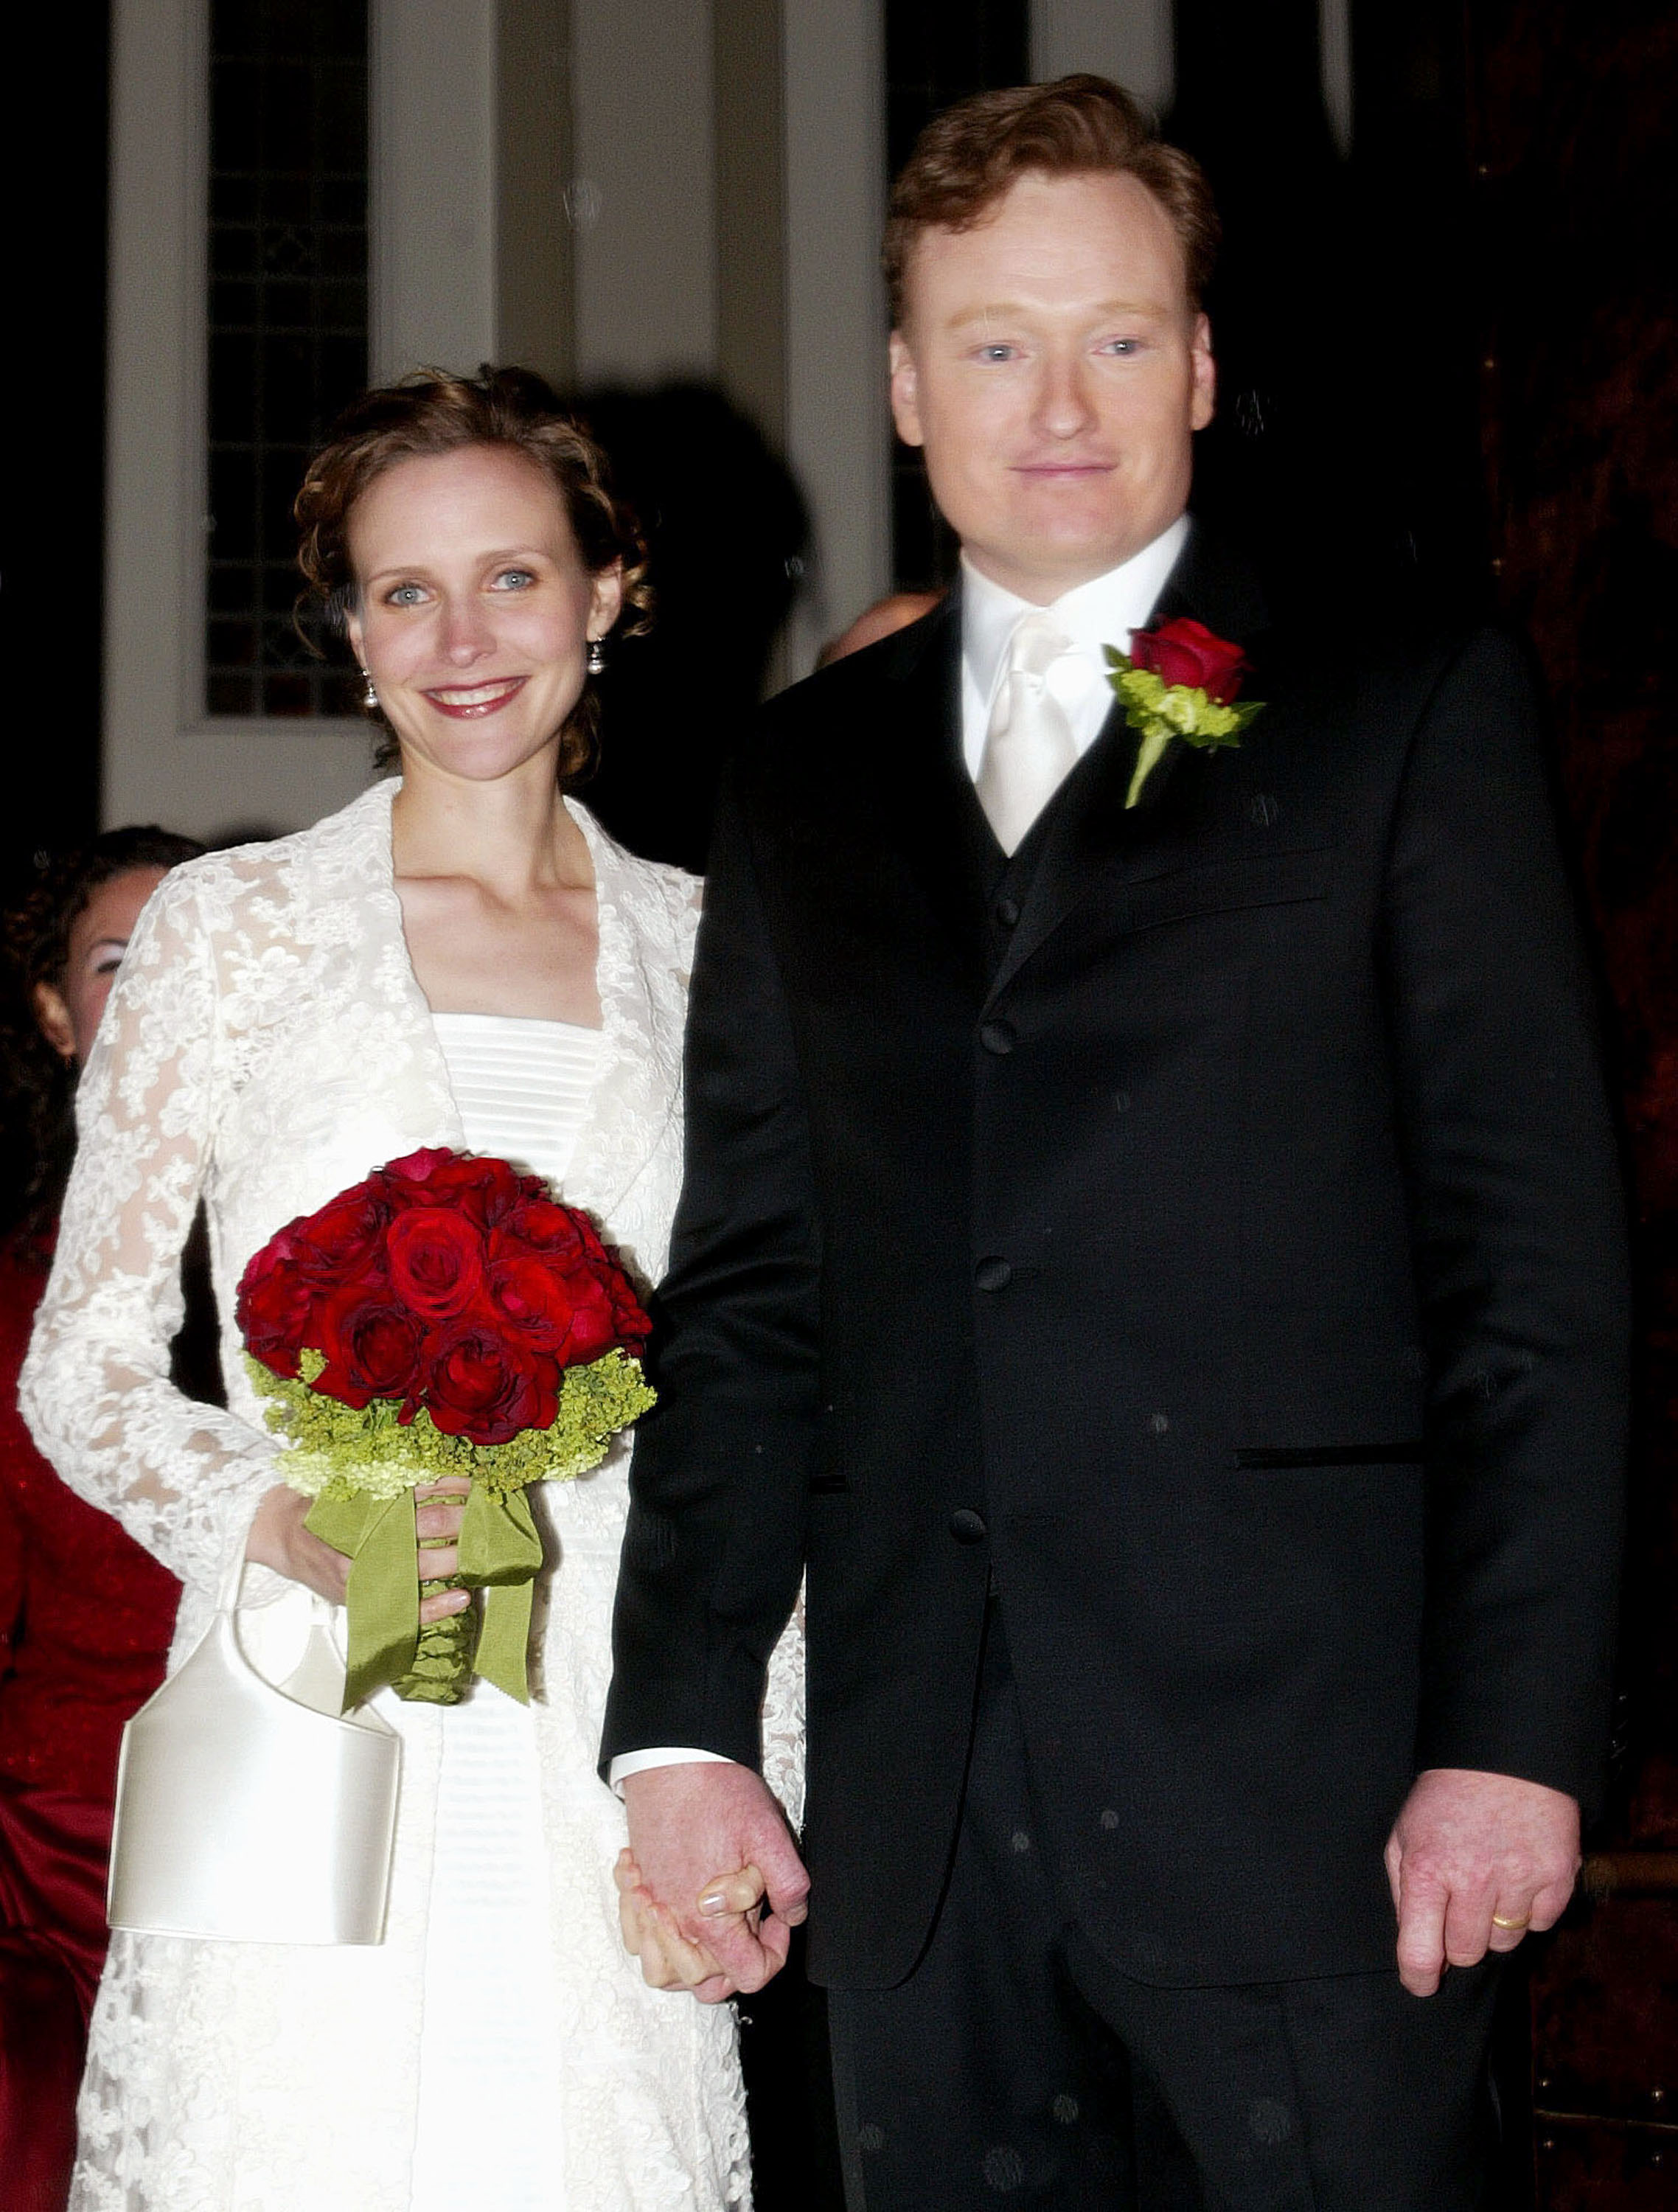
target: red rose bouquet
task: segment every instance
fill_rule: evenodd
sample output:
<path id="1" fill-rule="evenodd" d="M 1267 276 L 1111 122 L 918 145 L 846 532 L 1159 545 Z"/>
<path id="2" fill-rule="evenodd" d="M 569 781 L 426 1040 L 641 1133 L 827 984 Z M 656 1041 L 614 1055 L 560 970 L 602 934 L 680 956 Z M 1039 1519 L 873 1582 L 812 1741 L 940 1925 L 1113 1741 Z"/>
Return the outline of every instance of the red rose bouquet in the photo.
<path id="1" fill-rule="evenodd" d="M 306 1526 L 350 1558 L 346 1711 L 387 1681 L 404 1698 L 453 1704 L 474 1670 L 524 1702 L 532 1580 L 543 1556 L 525 1491 L 533 1480 L 575 1476 L 600 1462 L 613 1436 L 654 1402 L 638 1360 L 651 1327 L 627 1275 L 584 1215 L 501 1159 L 430 1148 L 393 1162 L 279 1231 L 251 1260 L 239 1285 L 236 1316 L 270 1425 L 287 1439 L 285 1480 L 315 1501 Z M 469 1477 L 455 1584 L 485 1590 L 481 1625 L 471 1608 L 422 1631 L 412 1488 L 444 1474 Z"/>

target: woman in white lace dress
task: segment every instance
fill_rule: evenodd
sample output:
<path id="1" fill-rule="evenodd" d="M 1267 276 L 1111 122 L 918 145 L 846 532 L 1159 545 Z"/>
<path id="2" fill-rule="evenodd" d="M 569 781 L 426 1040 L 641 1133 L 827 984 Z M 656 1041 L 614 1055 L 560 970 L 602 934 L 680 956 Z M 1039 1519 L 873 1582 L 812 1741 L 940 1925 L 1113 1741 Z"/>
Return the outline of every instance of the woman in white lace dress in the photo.
<path id="1" fill-rule="evenodd" d="M 659 1277 L 680 1175 L 680 1039 L 697 886 L 621 850 L 563 790 L 588 757 L 595 641 L 646 603 L 635 542 L 602 484 L 598 457 L 535 380 L 503 371 L 474 382 L 435 377 L 368 396 L 312 471 L 299 505 L 310 580 L 337 598 L 369 686 L 399 746 L 402 774 L 304 834 L 192 862 L 169 877 L 141 919 L 80 1092 L 81 1147 L 22 1395 L 34 1432 L 66 1481 L 118 1518 L 185 1582 L 174 1663 L 198 1642 L 229 1565 L 241 1557 L 240 1637 L 263 1670 L 283 1678 L 316 1591 L 341 1601 L 346 1563 L 307 1532 L 244 1373 L 229 1316 L 244 1265 L 277 1229 L 392 1158 L 436 1143 L 506 1153 L 591 1210 L 643 1282 Z M 619 1944 L 612 1869 L 624 1822 L 595 1767 L 629 1447 L 623 1441 L 594 1475 L 532 1492 L 549 1559 L 538 1594 L 528 1710 L 481 1683 L 458 1708 L 380 1703 L 404 1741 L 386 1939 L 368 1948 L 229 1944 L 118 1935 L 94 2018 L 73 2206 L 93 2212 L 641 2212 L 744 2204 L 750 2191 L 733 2014 L 648 1990 Z M 210 1218 L 230 1407 L 221 1414 L 179 1397 L 167 1382 L 178 1253 L 201 1194 Z M 789 1636 L 771 1669 L 768 1771 L 785 1796 L 793 1791 L 799 1656 Z M 456 1534 L 458 1506 L 422 1504 L 421 1534 Z"/>

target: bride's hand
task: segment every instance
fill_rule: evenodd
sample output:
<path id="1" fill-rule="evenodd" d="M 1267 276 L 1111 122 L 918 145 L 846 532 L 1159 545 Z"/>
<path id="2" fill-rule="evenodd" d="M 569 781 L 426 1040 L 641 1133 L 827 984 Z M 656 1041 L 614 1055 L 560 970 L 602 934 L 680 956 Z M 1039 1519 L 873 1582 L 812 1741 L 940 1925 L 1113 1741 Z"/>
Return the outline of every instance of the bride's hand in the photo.
<path id="1" fill-rule="evenodd" d="M 464 1515 L 464 1501 L 471 1486 L 466 1477 L 445 1477 L 415 1488 L 416 1538 L 419 1543 L 419 1575 L 421 1582 L 446 1579 L 459 1572 L 458 1543 Z M 447 1591 L 420 1601 L 419 1620 L 423 1626 L 464 1609 L 471 1601 L 468 1591 Z"/>
<path id="2" fill-rule="evenodd" d="M 655 1902 L 641 1883 L 640 1869 L 629 1849 L 621 1851 L 613 1872 L 619 1895 L 620 1925 L 626 1950 L 640 1961 L 644 1978 L 650 1986 L 666 1989 L 694 1989 L 721 1972 L 708 1949 L 690 1943 L 679 1932 L 669 1914 Z M 727 1917 L 756 1917 L 764 1898 L 765 1883 L 757 1868 L 750 1866 L 707 1883 L 696 1906 L 702 1916 L 720 1923 Z"/>
<path id="3" fill-rule="evenodd" d="M 246 1559 L 271 1568 L 340 1605 L 345 1601 L 350 1559 L 304 1526 L 313 1501 L 281 1484 L 264 1495 L 254 1517 L 246 1547 Z M 416 1528 L 419 1540 L 442 1540 L 439 1547 L 421 1552 L 420 1580 L 443 1579 L 458 1571 L 457 1542 L 464 1508 L 459 1504 L 420 1503 L 453 1494 L 463 1495 L 471 1487 L 465 1479 L 454 1476 L 416 1489 Z M 425 1626 L 461 1610 L 471 1601 L 467 1591 L 451 1591 L 421 1600 L 419 1620 Z"/>

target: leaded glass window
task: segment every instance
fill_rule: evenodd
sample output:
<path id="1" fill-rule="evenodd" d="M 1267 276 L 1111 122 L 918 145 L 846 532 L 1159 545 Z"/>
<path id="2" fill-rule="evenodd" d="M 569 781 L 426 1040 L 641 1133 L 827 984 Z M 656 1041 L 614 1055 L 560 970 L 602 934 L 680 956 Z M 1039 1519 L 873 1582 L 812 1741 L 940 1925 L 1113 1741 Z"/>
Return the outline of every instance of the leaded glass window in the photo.
<path id="1" fill-rule="evenodd" d="M 355 701 L 341 651 L 329 660 L 313 654 L 293 623 L 299 588 L 291 508 L 307 454 L 339 410 L 368 380 L 368 0 L 212 0 L 208 266 L 208 517 L 204 640 L 205 707 L 211 716 L 313 716 L 349 713 Z"/>

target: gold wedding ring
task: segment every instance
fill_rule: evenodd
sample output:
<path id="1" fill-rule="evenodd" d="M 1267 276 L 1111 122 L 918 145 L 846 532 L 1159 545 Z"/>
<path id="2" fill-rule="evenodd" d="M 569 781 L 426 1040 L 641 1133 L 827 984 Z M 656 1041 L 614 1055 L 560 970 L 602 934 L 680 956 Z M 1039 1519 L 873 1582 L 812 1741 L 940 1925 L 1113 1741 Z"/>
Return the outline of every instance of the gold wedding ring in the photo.
<path id="1" fill-rule="evenodd" d="M 1530 1925 L 1529 1917 L 1511 1918 L 1493 1912 L 1491 1924 L 1507 1932 L 1519 1932 L 1526 1929 Z"/>

